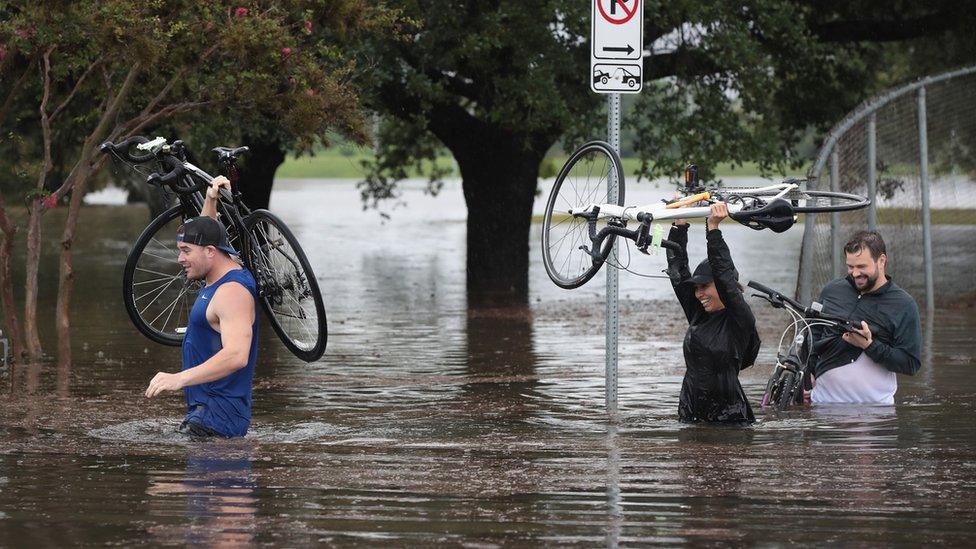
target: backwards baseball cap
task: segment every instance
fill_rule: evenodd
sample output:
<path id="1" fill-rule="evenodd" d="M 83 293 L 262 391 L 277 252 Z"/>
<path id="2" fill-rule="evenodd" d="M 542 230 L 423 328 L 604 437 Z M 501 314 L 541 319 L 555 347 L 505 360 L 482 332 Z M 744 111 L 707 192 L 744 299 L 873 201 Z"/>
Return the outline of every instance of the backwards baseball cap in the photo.
<path id="1" fill-rule="evenodd" d="M 207 216 L 199 216 L 188 219 L 177 229 L 176 241 L 202 246 L 213 246 L 225 253 L 236 256 L 240 254 L 230 245 L 224 226 L 214 218 Z"/>
<path id="2" fill-rule="evenodd" d="M 712 283 L 714 279 L 710 263 L 706 258 L 697 266 L 691 278 L 682 281 L 683 284 L 690 284 L 700 285 Z M 737 270 L 733 270 L 733 275 L 736 281 L 739 277 Z"/>

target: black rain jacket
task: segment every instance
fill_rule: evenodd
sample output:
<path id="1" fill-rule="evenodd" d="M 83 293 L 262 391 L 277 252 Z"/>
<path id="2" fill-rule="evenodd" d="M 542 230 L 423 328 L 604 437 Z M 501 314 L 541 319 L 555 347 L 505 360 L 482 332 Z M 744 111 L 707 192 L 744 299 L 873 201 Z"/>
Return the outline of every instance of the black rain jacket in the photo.
<path id="1" fill-rule="evenodd" d="M 872 333 L 873 343 L 862 351 L 876 362 L 892 372 L 913 376 L 920 368 L 921 344 L 921 331 L 919 311 L 915 300 L 888 277 L 886 283 L 877 290 L 864 294 L 858 291 L 850 275 L 830 281 L 823 289 L 819 299 L 825 313 L 842 317 L 858 323 L 865 320 Z M 843 341 L 841 329 L 816 325 L 813 329 L 814 341 L 814 374 L 817 378 L 831 369 L 852 363 L 861 355 L 862 349 Z"/>
<path id="2" fill-rule="evenodd" d="M 707 255 L 718 293 L 725 306 L 725 310 L 707 314 L 695 296 L 695 286 L 690 283 L 681 283 L 691 277 L 686 249 L 688 226 L 673 226 L 668 239 L 680 245 L 681 251 L 677 252 L 668 249 L 668 274 L 675 292 L 689 323 L 683 346 L 686 368 L 679 399 L 679 420 L 686 422 L 713 422 L 752 423 L 755 419 L 738 378 L 739 371 L 753 364 L 760 348 L 760 339 L 757 331 L 755 318 L 735 278 L 735 271 L 728 246 L 724 241 L 720 230 L 706 231 Z"/>

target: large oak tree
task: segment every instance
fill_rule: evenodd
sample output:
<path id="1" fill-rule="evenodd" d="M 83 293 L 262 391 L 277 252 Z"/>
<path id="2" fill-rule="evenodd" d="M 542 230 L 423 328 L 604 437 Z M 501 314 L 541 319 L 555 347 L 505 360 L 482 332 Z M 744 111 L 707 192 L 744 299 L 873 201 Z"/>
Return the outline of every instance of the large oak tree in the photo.
<path id="1" fill-rule="evenodd" d="M 410 41 L 379 40 L 367 49 L 375 60 L 368 105 L 383 115 L 379 155 L 363 188 L 365 196 L 376 201 L 395 195 L 397 182 L 406 175 L 404 167 L 448 149 L 459 165 L 467 207 L 467 280 L 471 304 L 526 300 L 531 209 L 542 159 L 554 145 L 574 146 L 583 138 L 604 136 L 604 101 L 588 90 L 589 3 L 576 0 L 401 0 L 391 3 L 419 23 Z M 866 1 L 760 0 L 725 2 L 677 0 L 650 2 L 645 6 L 645 89 L 624 122 L 634 137 L 633 147 L 643 160 L 643 176 L 675 175 L 690 158 L 700 164 L 707 177 L 716 163 L 754 161 L 769 170 L 796 160 L 792 150 L 802 134 L 811 127 L 825 128 L 872 91 L 884 57 L 876 44 L 965 29 L 972 12 L 958 2 L 940 1 L 924 3 Z"/>

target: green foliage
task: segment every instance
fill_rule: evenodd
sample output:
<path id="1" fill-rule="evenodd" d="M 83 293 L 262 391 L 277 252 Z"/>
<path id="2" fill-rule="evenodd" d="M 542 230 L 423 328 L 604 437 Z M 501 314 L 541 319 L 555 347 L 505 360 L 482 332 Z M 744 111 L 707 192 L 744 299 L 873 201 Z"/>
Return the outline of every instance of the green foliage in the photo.
<path id="1" fill-rule="evenodd" d="M 635 101 L 624 127 L 641 159 L 643 176 L 679 176 L 684 165 L 693 160 L 709 178 L 718 164 L 756 163 L 766 174 L 797 167 L 803 161 L 795 149 L 811 128 L 824 130 L 873 90 L 883 53 L 872 39 L 826 37 L 824 29 L 840 18 L 889 17 L 877 3 L 814 3 L 798 0 L 751 0 L 744 2 L 704 2 L 700 0 L 649 1 L 645 7 L 645 49 L 654 50 L 645 60 L 645 90 Z M 380 141 L 380 150 L 364 192 L 376 198 L 388 197 L 397 176 L 396 167 L 440 153 L 432 141 L 454 151 L 467 132 L 448 131 L 437 121 L 454 107 L 473 119 L 470 128 L 481 124 L 536 152 L 557 144 L 568 151 L 584 140 L 605 135 L 605 101 L 588 88 L 590 3 L 573 0 L 541 0 L 536 2 L 451 0 L 402 0 L 390 3 L 416 24 L 408 29 L 412 40 L 384 39 L 369 44 L 378 62 L 366 102 L 399 128 Z"/>
<path id="2" fill-rule="evenodd" d="M 383 124 L 377 137 L 380 143 L 384 143 L 383 153 L 372 159 L 364 159 L 361 164 L 367 172 L 366 179 L 359 185 L 364 204 L 376 207 L 379 201 L 396 198 L 397 183 L 415 173 L 423 173 L 428 175 L 428 191 L 433 194 L 439 192 L 443 185 L 442 179 L 452 171 L 438 164 L 436 160 L 443 149 L 437 140 L 428 132 L 423 130 L 424 121 L 390 118 Z"/>
<path id="3" fill-rule="evenodd" d="M 299 0 L 250 2 L 92 0 L 72 2 L 0 2 L 0 105 L 10 105 L 0 117 L 0 179 L 4 193 L 31 186 L 38 178 L 42 157 L 39 107 L 44 93 L 42 55 L 49 52 L 51 85 L 48 114 L 70 98 L 52 125 L 55 163 L 48 189 L 56 189 L 77 159 L 81 144 L 93 131 L 130 70 L 136 69 L 136 82 L 111 125 L 98 139 L 116 139 L 130 133 L 151 133 L 161 129 L 183 136 L 207 136 L 207 143 L 192 143 L 193 150 L 235 142 L 243 132 L 272 134 L 278 141 L 301 151 L 325 142 L 331 130 L 360 143 L 367 139 L 358 99 L 357 66 L 348 43 L 365 33 L 386 31 L 395 19 L 395 13 L 367 0 Z"/>

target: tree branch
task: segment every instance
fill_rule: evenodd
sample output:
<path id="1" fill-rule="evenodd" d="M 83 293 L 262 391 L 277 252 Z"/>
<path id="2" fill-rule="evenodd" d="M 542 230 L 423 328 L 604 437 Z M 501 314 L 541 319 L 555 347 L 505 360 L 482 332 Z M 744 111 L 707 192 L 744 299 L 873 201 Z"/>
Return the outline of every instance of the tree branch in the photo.
<path id="1" fill-rule="evenodd" d="M 146 106 L 141 112 L 139 116 L 145 116 L 150 114 L 162 101 L 176 83 L 180 81 L 189 70 L 196 67 L 216 51 L 218 45 L 214 44 L 203 53 L 199 58 L 196 64 L 185 67 L 176 73 L 166 84 L 160 91 Z"/>
<path id="2" fill-rule="evenodd" d="M 36 189 L 42 190 L 45 184 L 47 175 L 52 169 L 51 146 L 52 141 L 50 119 L 47 112 L 47 106 L 50 95 L 50 55 L 54 49 L 53 45 L 43 53 L 43 63 L 41 68 L 43 85 L 42 98 L 39 109 L 42 132 L 43 148 L 43 154 L 44 158 L 42 166 L 38 176 Z"/>
<path id="3" fill-rule="evenodd" d="M 49 117 L 52 121 L 65 109 L 80 88 L 82 84 L 93 70 L 102 62 L 104 58 L 100 57 L 91 64 L 88 67 L 75 84 L 68 96 L 55 110 Z"/>
<path id="4" fill-rule="evenodd" d="M 86 138 L 79 158 L 72 168 L 62 184 L 54 194 L 59 198 L 71 190 L 81 171 L 91 164 L 91 156 L 95 148 L 94 144 L 106 133 L 110 121 L 116 117 L 133 86 L 141 70 L 141 63 L 137 62 L 130 68 L 122 85 L 109 102 L 96 127 Z M 88 177 L 86 172 L 80 177 Z"/>
<path id="5" fill-rule="evenodd" d="M 150 115 L 145 115 L 141 114 L 122 125 L 122 130 L 118 133 L 121 135 L 134 135 L 149 125 L 164 118 L 205 106 L 216 104 L 216 101 L 201 101 L 197 102 L 186 102 L 169 105 Z"/>

